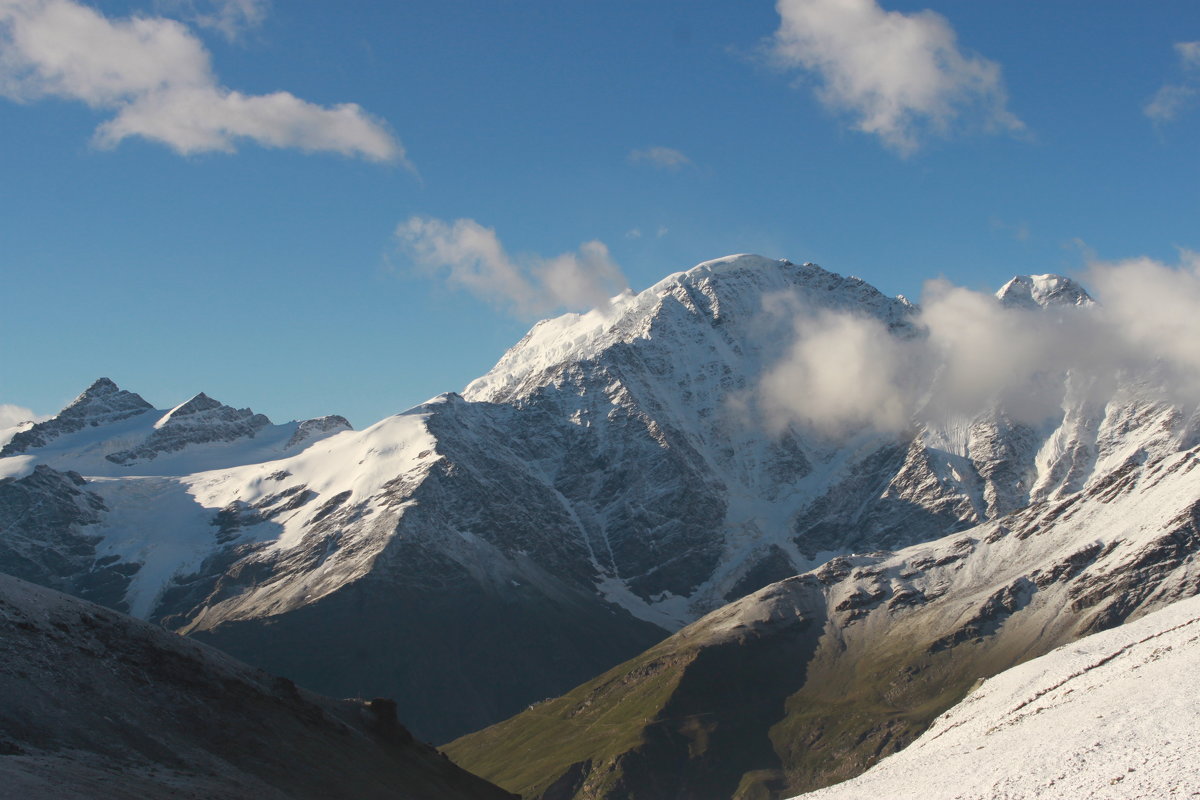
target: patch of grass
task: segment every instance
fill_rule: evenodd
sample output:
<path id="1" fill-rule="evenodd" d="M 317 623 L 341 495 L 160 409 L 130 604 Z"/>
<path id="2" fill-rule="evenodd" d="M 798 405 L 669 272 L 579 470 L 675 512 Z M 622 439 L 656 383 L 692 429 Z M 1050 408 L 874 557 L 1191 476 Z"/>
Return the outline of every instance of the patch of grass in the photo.
<path id="1" fill-rule="evenodd" d="M 655 721 L 677 687 L 686 667 L 697 656 L 694 650 L 675 651 L 672 647 L 658 646 L 560 697 L 537 705 L 509 719 L 446 745 L 443 749 L 457 764 L 507 789 L 534 798 L 577 763 L 591 761 L 594 780 L 600 780 L 605 771 L 612 772 L 618 758 L 642 745 L 646 728 Z"/>

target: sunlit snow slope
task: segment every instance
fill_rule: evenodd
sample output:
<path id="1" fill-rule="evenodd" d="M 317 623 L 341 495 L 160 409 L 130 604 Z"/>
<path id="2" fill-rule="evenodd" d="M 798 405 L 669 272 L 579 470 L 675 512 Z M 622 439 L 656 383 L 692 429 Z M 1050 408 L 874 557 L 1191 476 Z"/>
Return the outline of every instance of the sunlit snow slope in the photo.
<path id="1" fill-rule="evenodd" d="M 1095 634 L 991 678 L 936 721 L 928 731 L 906 749 L 887 758 L 857 779 L 801 796 L 807 800 L 856 800 L 867 797 L 921 800 L 993 800 L 997 798 L 1160 798 L 1193 796 L 1200 785 L 1200 706 L 1196 702 L 1196 680 L 1200 673 L 1200 598 L 1190 598 L 1113 630 Z"/>

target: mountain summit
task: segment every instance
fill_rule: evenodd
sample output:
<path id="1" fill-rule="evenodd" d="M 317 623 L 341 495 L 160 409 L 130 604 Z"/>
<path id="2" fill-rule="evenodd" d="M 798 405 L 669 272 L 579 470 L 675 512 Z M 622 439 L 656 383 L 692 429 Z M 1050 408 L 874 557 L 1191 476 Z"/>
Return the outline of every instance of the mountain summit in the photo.
<path id="1" fill-rule="evenodd" d="M 1081 285 L 1068 278 L 1051 274 L 1042 275 L 1022 275 L 1014 277 L 995 294 L 1002 304 L 1011 308 L 1026 308 L 1030 309 L 1067 306 L 1089 306 L 1095 302 Z"/>

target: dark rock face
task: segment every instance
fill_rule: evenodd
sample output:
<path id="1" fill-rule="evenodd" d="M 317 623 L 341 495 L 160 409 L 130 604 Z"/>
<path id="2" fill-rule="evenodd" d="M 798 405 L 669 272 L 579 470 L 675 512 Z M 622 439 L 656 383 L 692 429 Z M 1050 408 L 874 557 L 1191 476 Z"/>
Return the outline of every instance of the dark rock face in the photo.
<path id="1" fill-rule="evenodd" d="M 433 748 L 416 741 L 396 718 L 394 702 L 381 698 L 370 702 L 330 700 L 299 689 L 289 680 L 268 675 L 205 646 L 113 612 L 0 575 L 0 635 L 6 654 L 0 665 L 0 782 L 5 794 L 30 800 L 203 797 L 238 798 L 404 798 L 408 800 L 501 800 L 514 797 L 455 767 Z"/>
<path id="2" fill-rule="evenodd" d="M 108 378 L 100 378 L 55 417 L 16 434 L 0 451 L 0 457 L 22 454 L 33 448 L 43 447 L 63 435 L 76 432 L 90 426 L 94 427 L 110 424 L 153 410 L 152 406 L 138 395 L 121 389 Z"/>
<path id="3" fill-rule="evenodd" d="M 88 526 L 98 522 L 105 509 L 102 499 L 86 490 L 86 482 L 76 473 L 63 473 L 38 464 L 29 475 L 21 478 L 0 479 L 0 571 L 122 610 L 128 610 L 124 599 L 130 578 L 138 569 L 138 564 L 118 563 L 116 559 L 97 559 L 96 548 L 99 537 L 89 534 Z"/>

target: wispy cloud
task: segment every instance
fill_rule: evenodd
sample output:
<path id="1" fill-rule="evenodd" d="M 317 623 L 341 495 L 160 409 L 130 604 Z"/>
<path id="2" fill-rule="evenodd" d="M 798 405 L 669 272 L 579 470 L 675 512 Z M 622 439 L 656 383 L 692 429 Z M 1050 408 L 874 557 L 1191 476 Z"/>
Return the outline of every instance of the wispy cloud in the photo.
<path id="1" fill-rule="evenodd" d="M 1014 223 L 1007 222 L 999 217 L 993 217 L 989 219 L 989 224 L 992 231 L 1004 234 L 1019 242 L 1025 242 L 1029 241 L 1031 234 L 1028 223 L 1023 221 Z"/>
<path id="2" fill-rule="evenodd" d="M 1076 387 L 1089 387 L 1101 399 L 1122 375 L 1144 379 L 1143 390 L 1155 387 L 1163 400 L 1200 403 L 1200 314 L 1200 255 L 1185 250 L 1174 267 L 1148 258 L 1089 263 L 1085 279 L 1098 303 L 1045 310 L 1005 307 L 992 295 L 934 280 L 926 285 L 914 335 L 897 335 L 871 317 L 807 307 L 792 297 L 774 298 L 767 312 L 791 320 L 792 336 L 784 354 L 764 373 L 755 397 L 771 425 L 802 424 L 835 436 L 866 427 L 896 433 L 917 422 L 975 415 L 997 401 L 1015 418 L 1034 424 L 1062 411 L 1063 382 L 1046 378 L 1071 372 Z"/>
<path id="3" fill-rule="evenodd" d="M 1174 46 L 1183 64 L 1187 68 L 1200 68 L 1200 41 L 1176 43 Z"/>
<path id="4" fill-rule="evenodd" d="M 448 222 L 433 218 L 416 216 L 398 225 L 396 233 L 400 246 L 419 270 L 430 275 L 442 275 L 449 285 L 465 290 L 509 313 L 528 318 L 563 309 L 580 310 L 606 305 L 610 298 L 628 287 L 627 281 L 605 245 L 598 241 L 585 242 L 576 253 L 566 253 L 550 258 L 538 256 L 512 257 L 505 250 L 494 230 L 467 218 Z"/>
<path id="5" fill-rule="evenodd" d="M 1143 113 L 1155 123 L 1164 123 L 1172 121 L 1194 104 L 1200 93 L 1200 41 L 1175 43 L 1174 47 L 1185 73 L 1183 82 L 1163 85 L 1143 108 Z"/>
<path id="6" fill-rule="evenodd" d="M 213 72 L 208 51 L 183 23 L 159 17 L 107 18 L 95 10 L 72 0 L 0 0 L 0 95 L 22 103 L 51 96 L 80 102 L 115 115 L 98 128 L 93 141 L 100 147 L 114 147 L 128 137 L 140 137 L 164 144 L 181 154 L 234 151 L 239 140 L 249 140 L 268 147 L 334 152 L 375 161 L 406 163 L 403 148 L 384 124 L 353 103 L 322 107 L 283 91 L 265 95 L 248 95 L 220 86 Z"/>
<path id="7" fill-rule="evenodd" d="M 633 150 L 628 156 L 630 163 L 646 163 L 660 169 L 675 171 L 692 164 L 691 159 L 679 150 L 660 146 L 649 147 L 649 148 Z"/>
<path id="8" fill-rule="evenodd" d="M 927 134 L 947 135 L 955 124 L 969 119 L 992 131 L 1021 131 L 1025 125 L 1007 109 L 1007 96 L 998 63 L 960 50 L 955 32 L 945 18 L 929 10 L 910 14 L 884 10 L 873 0 L 777 0 L 781 24 L 769 45 L 773 61 L 787 68 L 799 68 L 819 76 L 822 83 L 817 94 L 825 105 L 852 118 L 857 129 L 880 137 L 885 145 L 903 155 L 914 153 Z"/>
<path id="9" fill-rule="evenodd" d="M 247 32 L 261 25 L 267 16 L 270 6 L 270 0 L 156 0 L 155 7 L 161 12 L 171 16 L 177 16 L 199 27 L 215 30 L 231 41 L 237 41 Z"/>

